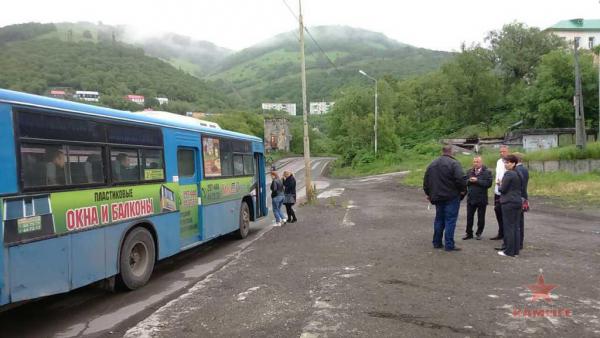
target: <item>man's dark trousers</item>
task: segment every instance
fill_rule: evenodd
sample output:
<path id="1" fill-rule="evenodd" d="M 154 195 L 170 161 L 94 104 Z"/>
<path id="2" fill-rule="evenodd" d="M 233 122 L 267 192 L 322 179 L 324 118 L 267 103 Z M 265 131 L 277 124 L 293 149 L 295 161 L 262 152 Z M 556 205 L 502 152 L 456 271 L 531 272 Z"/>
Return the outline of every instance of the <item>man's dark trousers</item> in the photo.
<path id="1" fill-rule="evenodd" d="M 437 248 L 442 247 L 442 236 L 444 237 L 446 250 L 453 250 L 455 246 L 454 239 L 454 233 L 460 205 L 460 199 L 457 197 L 451 200 L 439 202 L 435 203 L 436 209 L 436 216 L 434 222 L 433 246 Z"/>
<path id="2" fill-rule="evenodd" d="M 485 204 L 473 204 L 467 203 L 467 218 L 466 235 L 472 237 L 473 235 L 473 231 L 474 215 L 477 210 L 477 228 L 476 235 L 481 235 L 483 232 L 485 224 L 485 216 L 487 205 Z"/>
<path id="3" fill-rule="evenodd" d="M 505 237 L 504 236 L 503 218 L 501 205 L 500 202 L 500 195 L 499 195 L 494 194 L 494 209 L 496 217 L 498 224 L 498 232 L 497 236 L 501 238 Z"/>

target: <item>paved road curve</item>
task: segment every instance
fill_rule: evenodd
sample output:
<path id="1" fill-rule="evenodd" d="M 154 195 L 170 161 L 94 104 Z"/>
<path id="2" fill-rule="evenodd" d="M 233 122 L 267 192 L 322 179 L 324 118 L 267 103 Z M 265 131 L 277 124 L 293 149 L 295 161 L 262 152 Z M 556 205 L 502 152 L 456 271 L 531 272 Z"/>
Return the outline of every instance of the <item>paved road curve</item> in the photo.
<path id="1" fill-rule="evenodd" d="M 421 337 L 550 336 L 592 337 L 600 335 L 600 248 L 600 233 L 597 216 L 544 207 L 533 201 L 534 209 L 527 217 L 525 249 L 517 259 L 498 256 L 492 248 L 499 243 L 488 239 L 495 234 L 496 225 L 490 212 L 484 240 L 461 241 L 459 237 L 464 231 L 464 207 L 461 211 L 456 238 L 463 251 L 450 253 L 431 248 L 433 210 L 428 210 L 421 190 L 398 185 L 399 175 L 384 175 L 348 181 L 333 181 L 331 186 L 320 192 L 319 204 L 299 208 L 299 223 L 283 226 L 267 233 L 246 250 L 185 293 L 127 331 L 126 337 Z M 559 285 L 550 293 L 552 302 L 532 301 L 528 285 L 536 284 L 541 268 L 547 284 Z M 570 310 L 572 316 L 524 318 L 514 313 L 515 309 L 541 309 Z"/>
<path id="2" fill-rule="evenodd" d="M 64 295 L 57 295 L 23 305 L 0 313 L 0 337 L 101 337 L 109 335 L 116 336 L 122 335 L 126 330 L 172 299 L 176 298 L 214 271 L 223 267 L 253 245 L 260 238 L 272 228 L 271 216 L 259 222 L 252 224 L 249 237 L 241 241 L 225 238 L 218 239 L 159 263 L 149 283 L 141 289 L 131 292 L 120 292 L 112 293 L 96 287 L 86 287 Z M 278 162 L 278 171 L 289 170 L 297 172 L 299 189 L 304 185 L 303 160 L 298 158 Z M 312 165 L 314 177 L 319 178 L 331 158 L 315 158 Z"/>

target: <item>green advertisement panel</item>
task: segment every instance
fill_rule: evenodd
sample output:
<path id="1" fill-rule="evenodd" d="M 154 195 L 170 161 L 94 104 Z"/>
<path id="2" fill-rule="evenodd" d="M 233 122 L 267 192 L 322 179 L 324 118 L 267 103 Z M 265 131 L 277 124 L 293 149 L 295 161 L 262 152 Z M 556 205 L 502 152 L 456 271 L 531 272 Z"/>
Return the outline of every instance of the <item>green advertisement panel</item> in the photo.
<path id="1" fill-rule="evenodd" d="M 204 205 L 214 204 L 237 199 L 241 199 L 244 196 L 250 193 L 255 183 L 256 177 L 235 177 L 237 178 L 216 179 L 204 180 L 201 184 L 202 196 Z"/>
<path id="2" fill-rule="evenodd" d="M 188 238 L 198 236 L 200 232 L 198 220 L 198 193 L 196 183 L 191 185 L 185 185 L 179 186 L 178 199 L 181 203 L 179 204 L 180 216 L 180 238 Z"/>
<path id="3" fill-rule="evenodd" d="M 180 187 L 176 184 L 166 183 L 113 188 L 53 193 L 50 197 L 54 219 L 54 226 L 56 234 L 114 223 L 169 212 L 177 211 L 182 202 L 177 199 Z"/>

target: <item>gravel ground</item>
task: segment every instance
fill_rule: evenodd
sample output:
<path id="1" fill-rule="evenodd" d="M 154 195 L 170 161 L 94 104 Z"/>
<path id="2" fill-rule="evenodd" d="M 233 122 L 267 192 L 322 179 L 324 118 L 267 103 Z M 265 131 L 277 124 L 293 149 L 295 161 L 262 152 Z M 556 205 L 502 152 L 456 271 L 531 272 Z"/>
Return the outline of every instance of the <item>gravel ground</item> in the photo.
<path id="1" fill-rule="evenodd" d="M 128 331 L 126 337 L 150 336 L 163 337 L 342 337 L 359 336 L 366 337 L 565 336 L 579 337 L 600 336 L 600 225 L 596 214 L 575 212 L 532 202 L 533 211 L 527 214 L 525 248 L 518 258 L 500 257 L 493 248 L 500 243 L 489 240 L 497 230 L 492 208 L 488 209 L 487 225 L 483 240 L 461 241 L 465 227 L 465 208 L 461 209 L 455 239 L 462 252 L 452 252 L 433 249 L 431 243 L 434 209 L 428 210 L 421 190 L 400 186 L 397 175 L 383 175 L 364 179 L 333 181 L 317 204 L 298 208 L 299 222 L 271 230 L 229 263 Z M 541 301 L 533 302 L 527 285 L 536 283 L 541 268 L 547 284 L 559 285 L 551 291 L 552 303 Z M 571 316 L 527 318 L 512 315 L 515 309 L 550 309 L 573 312 Z"/>

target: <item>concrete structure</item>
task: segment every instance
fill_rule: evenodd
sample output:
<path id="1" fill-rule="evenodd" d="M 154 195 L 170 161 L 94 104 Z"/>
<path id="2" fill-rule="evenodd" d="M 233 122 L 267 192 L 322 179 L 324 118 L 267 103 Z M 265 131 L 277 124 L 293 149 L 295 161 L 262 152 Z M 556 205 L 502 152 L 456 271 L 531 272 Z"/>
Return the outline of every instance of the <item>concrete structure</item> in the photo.
<path id="1" fill-rule="evenodd" d="M 579 48 L 591 49 L 600 43 L 600 20 L 590 20 L 578 18 L 574 19 L 561 21 L 552 26 L 549 27 L 545 30 L 554 34 L 566 40 L 567 42 L 572 43 L 577 38 L 579 38 Z"/>
<path id="2" fill-rule="evenodd" d="M 538 161 L 530 161 L 526 163 L 527 166 L 530 170 L 540 172 L 553 172 L 562 171 L 569 172 L 575 174 L 580 174 L 592 172 L 600 172 L 600 159 L 581 159 L 577 160 L 560 160 Z"/>
<path id="3" fill-rule="evenodd" d="M 514 146 L 521 146 L 527 151 L 533 151 L 543 149 L 547 149 L 575 144 L 575 128 L 550 128 L 548 129 L 527 129 L 517 130 L 510 132 L 505 136 L 504 143 Z M 588 143 L 596 140 L 596 132 L 592 130 L 586 130 Z"/>
<path id="4" fill-rule="evenodd" d="M 265 119 L 264 124 L 264 138 L 265 150 L 269 151 L 276 150 L 290 152 L 290 145 L 291 135 L 289 127 L 289 121 L 285 118 L 271 118 L 269 119 Z"/>
<path id="5" fill-rule="evenodd" d="M 296 104 L 294 103 L 262 103 L 262 109 L 265 110 L 271 110 L 284 111 L 288 113 L 290 115 L 295 116 L 296 114 Z"/>
<path id="6" fill-rule="evenodd" d="M 310 109 L 309 114 L 312 115 L 318 115 L 327 114 L 331 109 L 335 103 L 336 102 L 328 102 L 322 101 L 320 102 L 310 102 Z"/>
<path id="7" fill-rule="evenodd" d="M 169 103 L 169 99 L 164 97 L 156 97 L 157 102 L 158 101 L 160 105 L 167 104 Z"/>
<path id="8" fill-rule="evenodd" d="M 145 97 L 141 95 L 129 94 L 131 95 L 126 95 L 126 100 L 142 105 L 145 103 Z"/>

